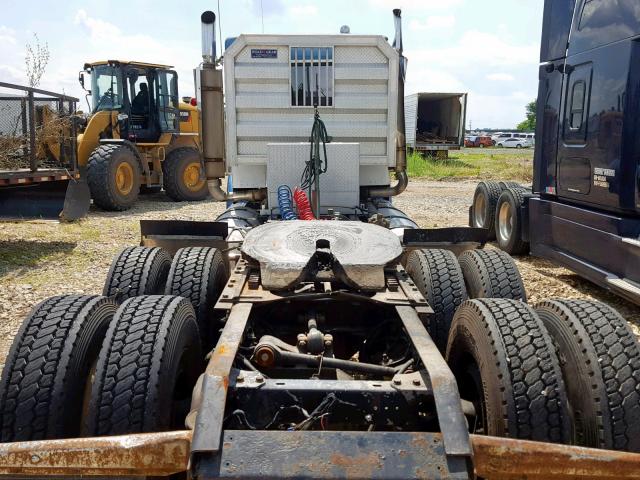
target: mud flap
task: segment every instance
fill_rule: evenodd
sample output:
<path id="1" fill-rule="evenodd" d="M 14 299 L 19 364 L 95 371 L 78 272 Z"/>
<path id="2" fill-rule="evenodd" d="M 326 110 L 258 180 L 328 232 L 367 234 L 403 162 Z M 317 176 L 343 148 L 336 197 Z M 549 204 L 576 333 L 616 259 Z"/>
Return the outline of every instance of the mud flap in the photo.
<path id="1" fill-rule="evenodd" d="M 88 212 L 90 205 L 90 192 L 85 178 L 68 180 L 59 180 L 0 188 L 0 218 L 9 219 L 58 219 L 62 221 L 71 221 L 84 217 Z"/>

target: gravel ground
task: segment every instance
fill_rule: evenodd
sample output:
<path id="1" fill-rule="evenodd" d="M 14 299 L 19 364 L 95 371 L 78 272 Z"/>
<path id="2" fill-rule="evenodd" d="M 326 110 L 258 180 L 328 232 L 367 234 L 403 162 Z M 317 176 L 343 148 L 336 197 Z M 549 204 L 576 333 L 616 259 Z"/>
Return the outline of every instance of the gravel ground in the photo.
<path id="1" fill-rule="evenodd" d="M 222 204 L 211 201 L 194 203 L 174 203 L 166 199 L 163 194 L 144 195 L 132 210 L 122 213 L 108 213 L 93 209 L 87 219 L 75 224 L 60 224 L 56 222 L 41 221 L 0 223 L 0 362 L 3 363 L 14 336 L 23 318 L 36 303 L 49 296 L 61 293 L 100 293 L 113 255 L 122 248 L 139 242 L 138 220 L 143 219 L 212 220 L 225 208 Z M 395 200 L 395 204 L 424 227 L 463 226 L 467 224 L 468 208 L 476 185 L 475 181 L 444 182 L 412 180 L 406 192 Z M 539 259 L 524 257 L 517 259 L 531 303 L 550 297 L 595 298 L 615 306 L 632 324 L 636 333 L 640 334 L 640 308 L 600 289 L 566 270 Z"/>

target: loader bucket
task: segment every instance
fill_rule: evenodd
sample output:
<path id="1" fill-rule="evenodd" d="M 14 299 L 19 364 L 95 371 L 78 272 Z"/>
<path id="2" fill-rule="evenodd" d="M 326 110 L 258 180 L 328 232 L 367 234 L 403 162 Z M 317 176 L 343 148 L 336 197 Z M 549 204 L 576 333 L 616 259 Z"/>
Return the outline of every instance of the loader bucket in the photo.
<path id="1" fill-rule="evenodd" d="M 57 219 L 63 221 L 70 221 L 79 219 L 86 215 L 90 206 L 90 194 L 86 179 L 82 178 L 76 179 L 70 179 L 49 181 L 4 187 L 0 189 L 0 219 Z"/>

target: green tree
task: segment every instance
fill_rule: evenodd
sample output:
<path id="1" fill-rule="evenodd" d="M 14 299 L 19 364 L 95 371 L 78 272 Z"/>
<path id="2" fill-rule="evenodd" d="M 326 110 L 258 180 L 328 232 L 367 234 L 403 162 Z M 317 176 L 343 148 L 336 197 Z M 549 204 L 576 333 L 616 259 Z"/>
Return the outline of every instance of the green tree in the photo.
<path id="1" fill-rule="evenodd" d="M 517 125 L 517 129 L 521 131 L 534 131 L 536 126 L 536 107 L 537 101 L 535 100 L 526 105 L 526 120 L 525 120 Z"/>

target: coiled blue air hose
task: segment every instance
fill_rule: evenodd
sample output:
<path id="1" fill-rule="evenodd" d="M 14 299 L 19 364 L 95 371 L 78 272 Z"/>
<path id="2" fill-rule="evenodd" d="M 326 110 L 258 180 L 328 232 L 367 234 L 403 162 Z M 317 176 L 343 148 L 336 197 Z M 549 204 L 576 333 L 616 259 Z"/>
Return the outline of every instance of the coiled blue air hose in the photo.
<path id="1" fill-rule="evenodd" d="M 282 219 L 287 220 L 296 220 L 299 219 L 293 209 L 292 190 L 286 185 L 280 185 L 277 190 L 278 204 L 280 212 Z"/>

